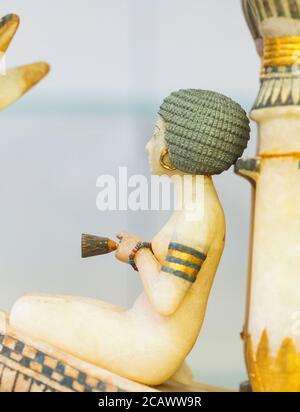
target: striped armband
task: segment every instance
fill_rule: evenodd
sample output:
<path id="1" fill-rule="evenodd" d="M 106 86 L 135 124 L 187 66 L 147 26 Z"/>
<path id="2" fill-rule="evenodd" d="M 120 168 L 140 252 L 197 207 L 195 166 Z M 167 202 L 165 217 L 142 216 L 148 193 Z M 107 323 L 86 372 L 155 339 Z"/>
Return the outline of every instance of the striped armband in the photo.
<path id="1" fill-rule="evenodd" d="M 167 256 L 162 267 L 161 266 L 161 271 L 168 273 L 181 278 L 190 282 L 194 283 L 205 259 L 206 259 L 206 255 L 197 250 L 190 247 L 185 246 L 178 243 L 170 243 Z"/>

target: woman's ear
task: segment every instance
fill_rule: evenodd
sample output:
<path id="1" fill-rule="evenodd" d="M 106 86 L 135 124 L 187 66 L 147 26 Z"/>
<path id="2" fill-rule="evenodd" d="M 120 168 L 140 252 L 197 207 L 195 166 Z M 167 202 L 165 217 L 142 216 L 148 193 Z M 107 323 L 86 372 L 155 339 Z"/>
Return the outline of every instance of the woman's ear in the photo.
<path id="1" fill-rule="evenodd" d="M 160 164 L 165 170 L 172 171 L 176 170 L 176 167 L 173 165 L 172 164 L 169 157 L 169 149 L 166 147 L 165 147 L 161 150 L 160 157 Z"/>

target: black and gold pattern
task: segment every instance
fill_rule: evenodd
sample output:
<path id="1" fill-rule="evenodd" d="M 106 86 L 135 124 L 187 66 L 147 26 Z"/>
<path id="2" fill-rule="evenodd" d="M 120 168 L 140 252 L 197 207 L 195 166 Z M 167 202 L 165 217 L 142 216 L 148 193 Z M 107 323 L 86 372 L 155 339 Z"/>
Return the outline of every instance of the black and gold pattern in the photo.
<path id="1" fill-rule="evenodd" d="M 300 105 L 300 36 L 285 36 L 287 37 L 269 38 L 264 38 L 264 49 L 262 61 L 261 80 L 261 85 L 259 93 L 252 110 L 267 108 Z M 300 20 L 300 0 L 243 0 L 244 13 L 246 17 L 251 31 L 254 38 L 261 38 L 262 24 L 265 20 L 272 18 L 287 18 Z"/>
<path id="2" fill-rule="evenodd" d="M 300 36 L 290 36 L 292 37 L 274 38 L 265 40 L 264 54 L 262 63 L 261 82 L 261 88 L 253 109 L 270 107 L 296 105 L 300 104 Z"/>
<path id="3" fill-rule="evenodd" d="M 19 391 L 34 392 L 115 392 L 124 392 L 125 390 L 90 376 L 85 372 L 39 350 L 11 336 L 0 334 L 0 391 L 19 392 Z"/>
<path id="4" fill-rule="evenodd" d="M 178 243 L 172 242 L 169 246 L 167 256 L 161 270 L 165 272 L 181 278 L 189 282 L 194 283 L 205 259 L 206 259 L 206 255 L 199 251 L 190 247 L 185 246 Z"/>
<path id="5" fill-rule="evenodd" d="M 300 72 L 292 67 L 268 67 L 266 70 L 262 78 L 261 87 L 253 109 L 281 106 L 300 105 Z"/>

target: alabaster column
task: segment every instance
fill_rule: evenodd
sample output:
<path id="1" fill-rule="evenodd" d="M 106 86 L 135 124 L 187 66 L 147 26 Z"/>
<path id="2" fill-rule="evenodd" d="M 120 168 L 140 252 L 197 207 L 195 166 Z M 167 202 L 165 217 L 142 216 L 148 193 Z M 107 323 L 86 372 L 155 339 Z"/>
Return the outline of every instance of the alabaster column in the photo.
<path id="1" fill-rule="evenodd" d="M 251 113 L 251 118 L 258 123 L 258 153 L 256 158 L 237 161 L 236 172 L 250 179 L 253 185 L 253 210 L 246 322 L 243 336 L 245 344 L 245 356 L 250 380 L 254 391 L 300 391 L 300 212 L 300 33 L 300 0 L 249 0 L 243 2 L 245 14 L 259 52 L 262 56 L 261 87 L 258 96 Z"/>

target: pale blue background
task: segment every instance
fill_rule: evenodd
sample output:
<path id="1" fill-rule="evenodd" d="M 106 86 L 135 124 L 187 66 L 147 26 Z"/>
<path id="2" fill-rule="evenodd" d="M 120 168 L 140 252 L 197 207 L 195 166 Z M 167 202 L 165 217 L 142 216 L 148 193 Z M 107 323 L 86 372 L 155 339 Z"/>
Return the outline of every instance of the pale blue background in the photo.
<path id="1" fill-rule="evenodd" d="M 20 295 L 32 291 L 39 291 L 91 296 L 129 306 L 142 288 L 137 275 L 110 256 L 82 261 L 80 257 L 80 233 L 88 232 L 111 236 L 122 229 L 150 239 L 168 217 L 167 213 L 99 212 L 96 208 L 96 177 L 103 173 L 116 175 L 120 166 L 128 166 L 130 173 L 149 173 L 143 146 L 151 134 L 159 104 L 164 97 L 174 89 L 190 87 L 216 90 L 235 98 L 249 111 L 258 90 L 259 61 L 242 15 L 239 0 L 77 0 L 27 1 L 1 0 L 1 15 L 16 11 L 22 18 L 21 27 L 7 54 L 8 65 L 12 66 L 41 59 L 51 62 L 52 72 L 43 83 L 10 109 L 1 114 L 0 165 L 1 212 L 0 219 L 0 306 L 7 311 Z M 236 388 L 246 377 L 240 336 L 244 317 L 249 219 L 250 188 L 248 183 L 235 175 L 231 170 L 215 179 L 227 220 L 227 243 L 210 299 L 204 328 L 189 360 L 197 378 L 212 384 Z M 246 153 L 255 154 L 255 135 Z"/>

